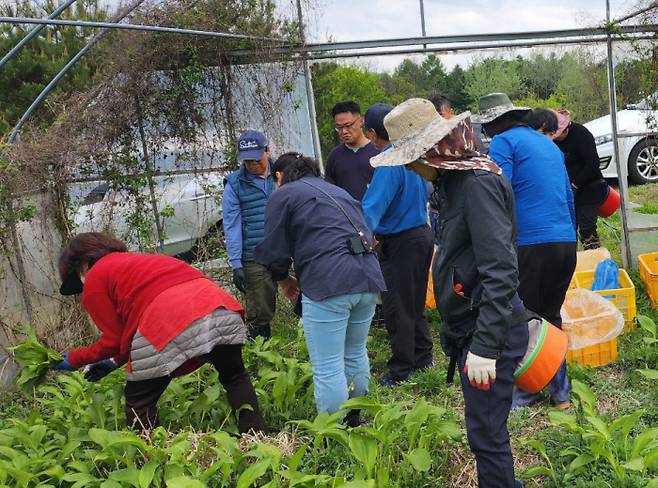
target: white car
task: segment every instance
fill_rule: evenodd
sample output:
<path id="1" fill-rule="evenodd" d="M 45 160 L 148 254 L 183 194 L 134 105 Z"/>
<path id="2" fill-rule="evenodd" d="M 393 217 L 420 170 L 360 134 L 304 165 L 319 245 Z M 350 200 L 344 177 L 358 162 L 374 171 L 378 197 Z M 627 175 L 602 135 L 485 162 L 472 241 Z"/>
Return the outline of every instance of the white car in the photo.
<path id="1" fill-rule="evenodd" d="M 647 101 L 643 101 L 636 105 L 630 105 L 625 109 L 618 112 L 617 119 L 618 132 L 622 137 L 618 137 L 620 157 L 623 163 L 627 165 L 629 181 L 636 184 L 658 182 L 658 125 L 658 111 L 648 109 Z M 618 178 L 617 169 L 614 161 L 611 122 L 611 116 L 607 115 L 584 124 L 594 136 L 600 161 L 600 168 L 605 178 Z"/>
<path id="2" fill-rule="evenodd" d="M 195 245 L 201 240 L 212 237 L 218 238 L 223 245 L 223 234 L 221 196 L 225 171 L 205 172 L 182 171 L 180 166 L 171 162 L 177 160 L 177 153 L 171 152 L 155 158 L 158 171 L 154 177 L 154 190 L 163 228 L 164 253 L 170 255 L 184 255 L 195 250 Z M 150 190 L 146 183 L 139 188 L 139 199 L 142 212 L 135 212 L 135 196 L 130 197 L 126 190 L 114 190 L 105 182 L 96 182 L 91 190 L 81 194 L 83 198 L 74 217 L 77 232 L 100 231 L 110 230 L 113 234 L 127 242 L 130 250 L 137 250 L 145 244 L 146 234 L 153 237 L 151 243 L 157 248 L 157 233 L 151 208 Z M 183 174 L 163 174 L 162 171 L 176 171 Z"/>

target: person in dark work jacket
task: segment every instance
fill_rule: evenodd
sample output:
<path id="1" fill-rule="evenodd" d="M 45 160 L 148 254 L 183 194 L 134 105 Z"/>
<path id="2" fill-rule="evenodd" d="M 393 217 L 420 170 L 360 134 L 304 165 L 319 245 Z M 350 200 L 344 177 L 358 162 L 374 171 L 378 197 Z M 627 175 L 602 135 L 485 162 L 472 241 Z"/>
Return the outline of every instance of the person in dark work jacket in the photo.
<path id="1" fill-rule="evenodd" d="M 565 162 L 575 197 L 575 209 L 579 236 L 584 249 L 594 249 L 600 247 L 600 242 L 597 231 L 598 210 L 607 196 L 608 186 L 603 177 L 600 167 L 600 162 L 594 137 L 590 131 L 583 125 L 570 121 L 569 111 L 564 110 L 554 111 L 558 121 L 558 127 L 552 139 L 564 154 Z"/>
<path id="2" fill-rule="evenodd" d="M 226 177 L 224 181 L 224 193 L 222 198 L 223 214 L 223 223 L 230 266 L 233 270 L 233 281 L 238 290 L 245 293 L 247 317 L 251 337 L 260 336 L 269 338 L 271 334 L 270 323 L 275 313 L 276 299 L 276 285 L 264 267 L 254 261 L 253 252 L 256 245 L 261 242 L 264 236 L 264 218 L 266 204 L 275 187 L 271 166 L 271 151 L 268 146 L 268 141 L 262 133 L 254 130 L 247 130 L 240 135 L 238 142 L 238 158 L 241 163 L 240 168 Z"/>
<path id="3" fill-rule="evenodd" d="M 432 268 L 436 303 L 442 318 L 440 335 L 443 349 L 450 358 L 449 381 L 458 362 L 465 405 L 465 416 L 468 440 L 476 459 L 479 487 L 484 488 L 510 488 L 523 486 L 515 477 L 507 424 L 513 393 L 515 369 L 525 353 L 529 339 L 524 307 L 517 294 L 518 272 L 515 245 L 514 195 L 500 168 L 487 157 L 475 151 L 476 143 L 467 112 L 451 119 L 441 117 L 429 101 L 411 99 L 397 106 L 384 121 L 388 134 L 399 133 L 391 149 L 370 160 L 374 167 L 406 165 L 435 185 L 440 219 L 440 246 Z M 391 122 L 399 126 L 392 131 Z"/>
<path id="4" fill-rule="evenodd" d="M 255 260 L 270 269 L 274 280 L 278 281 L 289 298 L 294 299 L 301 289 L 303 328 L 313 372 L 314 392 L 318 412 L 336 412 L 347 398 L 362 396 L 367 393 L 370 375 L 366 344 L 369 328 L 374 312 L 378 293 L 386 288 L 376 255 L 371 250 L 372 236 L 366 226 L 360 204 L 344 190 L 323 180 L 316 161 L 296 153 L 286 153 L 272 166 L 281 188 L 274 192 L 267 205 L 265 220 L 265 239 L 255 249 Z M 349 425 L 358 425 L 358 412 L 354 412 L 346 419 Z M 293 260 L 297 281 L 288 275 Z"/>

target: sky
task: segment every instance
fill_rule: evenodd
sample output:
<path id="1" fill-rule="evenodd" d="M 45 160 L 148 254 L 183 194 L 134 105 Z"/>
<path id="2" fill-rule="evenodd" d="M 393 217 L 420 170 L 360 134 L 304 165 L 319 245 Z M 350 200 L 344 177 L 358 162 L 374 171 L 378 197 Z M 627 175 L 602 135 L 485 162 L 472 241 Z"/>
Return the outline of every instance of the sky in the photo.
<path id="1" fill-rule="evenodd" d="M 452 0 L 424 0 L 427 35 L 443 35 L 512 32 L 577 28 L 601 25 L 605 18 L 605 0 Z M 419 0 L 303 0 L 312 4 L 305 9 L 306 19 L 309 25 L 308 42 L 348 41 L 417 36 L 421 35 Z M 403 58 L 389 55 L 372 58 L 362 58 L 357 61 L 379 71 L 392 71 Z M 611 17 L 615 18 L 637 9 L 638 0 L 611 0 Z M 480 53 L 442 55 L 441 60 L 449 70 L 457 63 L 465 67 L 475 57 L 484 55 Z M 281 7 L 290 9 L 295 0 L 277 0 Z M 349 62 L 355 62 L 353 57 Z"/>

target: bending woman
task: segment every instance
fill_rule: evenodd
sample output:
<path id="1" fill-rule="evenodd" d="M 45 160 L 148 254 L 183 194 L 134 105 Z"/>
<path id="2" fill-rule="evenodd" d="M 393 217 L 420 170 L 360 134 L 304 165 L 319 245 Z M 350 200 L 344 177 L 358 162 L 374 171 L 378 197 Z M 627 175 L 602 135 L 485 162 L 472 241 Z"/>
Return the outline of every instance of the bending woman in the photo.
<path id="1" fill-rule="evenodd" d="M 265 239 L 255 249 L 255 260 L 268 268 L 291 299 L 301 288 L 304 332 L 312 365 L 317 411 L 336 412 L 347 398 L 362 396 L 367 394 L 370 376 L 366 344 L 369 328 L 374 312 L 378 293 L 386 289 L 377 258 L 372 249 L 372 237 L 367 228 L 359 202 L 352 198 L 346 191 L 323 180 L 316 161 L 296 153 L 287 153 L 278 158 L 272 169 L 279 189 L 272 194 L 266 208 L 265 219 Z M 287 274 L 293 261 L 298 282 Z M 357 415 L 346 419 L 350 426 L 359 422 Z"/>
<path id="2" fill-rule="evenodd" d="M 213 364 L 226 391 L 230 405 L 237 414 L 239 432 L 263 431 L 267 428 L 260 413 L 255 392 L 242 360 L 241 350 L 245 341 L 246 329 L 243 319 L 244 312 L 240 304 L 204 274 L 180 260 L 165 255 L 129 253 L 123 242 L 101 233 L 82 233 L 72 239 L 64 249 L 59 260 L 59 270 L 63 283 L 59 291 L 64 295 L 82 294 L 82 304 L 101 333 L 99 340 L 90 346 L 72 350 L 64 354 L 64 360 L 52 369 L 72 371 L 86 365 L 91 365 L 85 373 L 85 378 L 96 381 L 124 363 L 127 382 L 125 387 L 126 417 L 129 426 L 149 430 L 158 425 L 157 402 L 173 378 L 193 371 L 207 361 Z"/>

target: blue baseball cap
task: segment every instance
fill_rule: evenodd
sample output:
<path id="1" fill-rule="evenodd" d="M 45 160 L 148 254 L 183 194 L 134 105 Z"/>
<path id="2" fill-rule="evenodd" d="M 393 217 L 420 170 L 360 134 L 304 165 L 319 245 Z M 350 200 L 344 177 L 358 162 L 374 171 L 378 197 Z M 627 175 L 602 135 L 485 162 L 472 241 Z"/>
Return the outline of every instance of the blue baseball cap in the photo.
<path id="1" fill-rule="evenodd" d="M 239 136 L 238 143 L 238 159 L 241 163 L 246 160 L 260 160 L 265 152 L 269 142 L 263 133 L 252 129 L 248 129 Z"/>
<path id="2" fill-rule="evenodd" d="M 384 121 L 385 116 L 394 108 L 392 106 L 386 103 L 378 103 L 370 106 L 366 111 L 364 115 L 364 121 L 363 126 L 367 129 L 374 129 L 380 133 L 383 129 L 385 132 Z"/>

